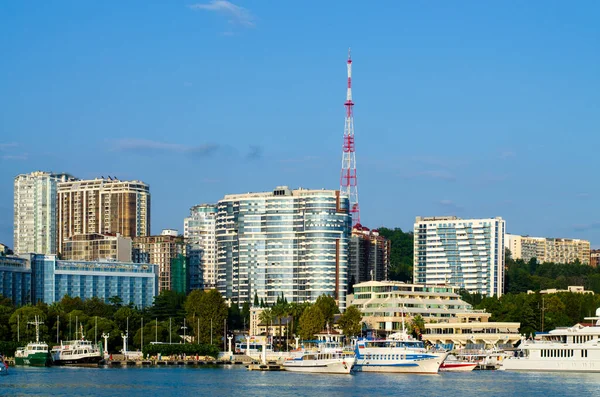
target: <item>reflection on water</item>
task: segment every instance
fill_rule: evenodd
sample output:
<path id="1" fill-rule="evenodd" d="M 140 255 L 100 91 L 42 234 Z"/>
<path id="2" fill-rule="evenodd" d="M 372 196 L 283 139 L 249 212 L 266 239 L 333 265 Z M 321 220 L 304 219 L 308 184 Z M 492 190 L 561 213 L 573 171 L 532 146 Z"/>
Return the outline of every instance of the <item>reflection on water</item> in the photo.
<path id="1" fill-rule="evenodd" d="M 437 375 L 423 376 L 403 374 L 374 374 L 359 373 L 355 375 L 319 375 L 279 372 L 251 372 L 240 366 L 213 368 L 166 367 L 154 368 L 70 368 L 66 367 L 44 368 L 32 368 L 12 367 L 8 376 L 0 378 L 0 395 L 54 395 L 133 396 L 138 395 L 167 397 L 192 395 L 295 396 L 355 396 L 384 395 L 395 396 L 408 393 L 408 396 L 468 396 L 472 395 L 491 396 L 524 396 L 585 395 L 600 396 L 600 374 L 514 373 L 498 371 L 477 371 L 470 373 L 444 373 Z"/>

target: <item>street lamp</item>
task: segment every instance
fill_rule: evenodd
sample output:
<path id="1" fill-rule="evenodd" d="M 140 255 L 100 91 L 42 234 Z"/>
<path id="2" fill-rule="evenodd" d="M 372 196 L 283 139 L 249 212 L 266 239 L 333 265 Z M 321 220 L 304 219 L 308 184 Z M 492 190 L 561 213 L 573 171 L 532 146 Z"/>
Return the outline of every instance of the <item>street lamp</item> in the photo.
<path id="1" fill-rule="evenodd" d="M 184 333 L 184 337 L 183 339 L 185 344 L 186 342 L 186 330 L 188 327 L 186 325 L 186 320 L 184 317 L 184 325 L 180 328 L 183 329 Z"/>

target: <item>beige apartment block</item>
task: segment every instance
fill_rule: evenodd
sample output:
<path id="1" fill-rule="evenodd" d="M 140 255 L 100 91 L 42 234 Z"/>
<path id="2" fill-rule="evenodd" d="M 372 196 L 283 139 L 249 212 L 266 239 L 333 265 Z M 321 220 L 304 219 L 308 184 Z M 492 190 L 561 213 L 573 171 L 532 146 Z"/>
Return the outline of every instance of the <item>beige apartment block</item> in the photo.
<path id="1" fill-rule="evenodd" d="M 505 240 L 505 247 L 511 251 L 511 255 L 513 259 L 521 259 L 527 262 L 535 257 L 539 263 L 549 262 L 558 263 L 571 263 L 577 260 L 583 264 L 590 264 L 590 242 L 586 240 L 576 239 L 535 237 L 507 234 Z"/>
<path id="2" fill-rule="evenodd" d="M 149 185 L 139 181 L 124 181 L 110 178 L 66 182 L 58 184 L 58 242 L 62 243 L 66 239 L 79 234 L 119 234 L 124 237 L 133 238 L 150 234 L 150 198 Z"/>
<path id="3" fill-rule="evenodd" d="M 67 260 L 94 261 L 111 260 L 123 262 L 131 262 L 132 258 L 132 239 L 118 235 L 104 235 L 94 233 L 90 234 L 83 234 L 70 237 L 62 243 L 62 259 Z"/>

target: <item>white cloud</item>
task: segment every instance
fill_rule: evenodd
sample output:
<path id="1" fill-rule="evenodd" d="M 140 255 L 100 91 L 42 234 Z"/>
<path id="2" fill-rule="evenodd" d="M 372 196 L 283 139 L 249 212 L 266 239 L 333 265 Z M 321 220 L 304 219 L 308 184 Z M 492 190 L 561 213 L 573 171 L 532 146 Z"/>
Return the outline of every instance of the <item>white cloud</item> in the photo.
<path id="1" fill-rule="evenodd" d="M 213 0 L 208 3 L 190 5 L 189 7 L 194 10 L 200 10 L 211 11 L 223 14 L 231 18 L 229 22 L 250 28 L 255 26 L 253 15 L 245 8 L 234 4 L 226 0 Z"/>

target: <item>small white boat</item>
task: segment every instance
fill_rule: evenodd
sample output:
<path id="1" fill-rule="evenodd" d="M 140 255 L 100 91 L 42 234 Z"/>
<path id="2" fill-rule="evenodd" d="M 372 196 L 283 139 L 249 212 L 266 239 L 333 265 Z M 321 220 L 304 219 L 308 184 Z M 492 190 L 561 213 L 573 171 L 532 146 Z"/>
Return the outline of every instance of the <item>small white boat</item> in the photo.
<path id="1" fill-rule="evenodd" d="M 330 374 L 350 374 L 355 364 L 356 360 L 354 353 L 339 352 L 305 352 L 300 356 L 288 359 L 283 364 L 284 370 L 292 372 L 317 373 Z"/>
<path id="2" fill-rule="evenodd" d="M 469 372 L 475 369 L 478 363 L 467 362 L 469 361 L 458 360 L 455 355 L 448 355 L 442 364 L 439 369 L 440 372 Z"/>

